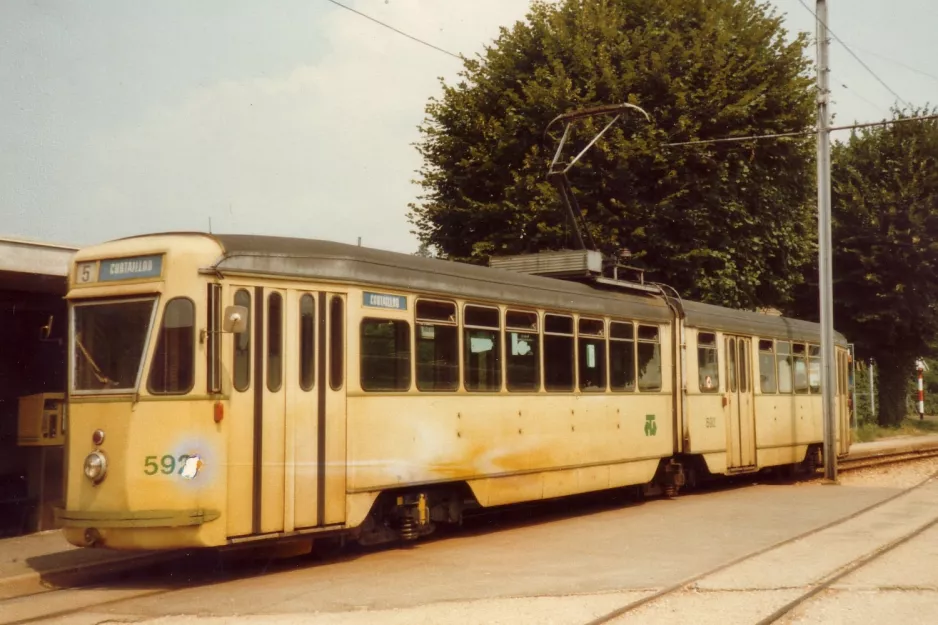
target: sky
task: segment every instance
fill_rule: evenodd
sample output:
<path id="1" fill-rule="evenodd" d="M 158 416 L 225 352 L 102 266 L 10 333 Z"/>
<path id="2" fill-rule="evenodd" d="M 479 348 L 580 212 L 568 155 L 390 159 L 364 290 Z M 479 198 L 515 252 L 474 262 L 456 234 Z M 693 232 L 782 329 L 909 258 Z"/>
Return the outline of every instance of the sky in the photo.
<path id="1" fill-rule="evenodd" d="M 428 99 L 441 93 L 439 77 L 453 84 L 462 65 L 458 59 L 407 38 L 325 0 L 221 0 L 137 2 L 122 0 L 1 0 L 0 5 L 0 237 L 18 237 L 80 246 L 145 232 L 191 230 L 321 238 L 410 253 L 419 246 L 407 218 L 408 205 L 421 193 L 415 181 L 421 160 L 415 148 Z M 938 10 L 935 0 L 829 0 L 829 27 L 903 100 L 917 106 L 938 102 L 938 41 L 932 33 Z M 344 4 L 448 51 L 472 57 L 527 12 L 529 0 L 341 0 Z M 835 122 L 872 121 L 886 117 L 897 98 L 835 41 L 830 51 Z M 769 0 L 785 18 L 788 30 L 814 32 L 814 16 L 797 0 Z"/>

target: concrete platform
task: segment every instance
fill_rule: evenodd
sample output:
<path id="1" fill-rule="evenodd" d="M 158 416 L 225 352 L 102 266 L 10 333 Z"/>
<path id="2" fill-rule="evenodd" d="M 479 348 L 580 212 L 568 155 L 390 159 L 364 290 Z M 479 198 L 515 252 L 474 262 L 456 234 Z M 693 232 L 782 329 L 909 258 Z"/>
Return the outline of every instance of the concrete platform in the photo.
<path id="1" fill-rule="evenodd" d="M 172 557 L 178 557 L 177 553 L 157 553 L 151 552 L 135 553 L 77 548 L 67 543 L 59 530 L 52 530 L 28 535 L 0 540 L 0 600 L 43 592 L 53 588 L 91 581 L 98 577 Z"/>
<path id="2" fill-rule="evenodd" d="M 729 556 L 745 554 L 797 532 L 821 525 L 889 496 L 892 490 L 876 488 L 829 489 L 813 484 L 744 487 L 747 497 L 738 497 L 739 488 L 688 496 L 672 501 L 658 500 L 594 514 L 581 510 L 569 519 L 541 522 L 531 527 L 503 529 L 484 536 L 482 544 L 489 544 L 496 553 L 513 553 L 520 544 L 527 555 L 524 566 L 508 574 L 518 595 L 587 592 L 644 592 L 690 575 L 699 566 L 719 563 Z M 67 544 L 59 531 L 52 531 L 0 541 L 0 600 L 91 582 L 102 577 L 179 557 L 180 552 L 150 552 L 138 553 L 76 548 Z M 459 575 L 456 568 L 438 578 L 414 580 L 417 585 L 443 592 L 447 601 L 498 597 L 504 589 L 499 555 L 482 556 L 467 552 L 457 557 L 461 566 L 490 572 L 473 582 L 468 597 L 462 584 L 453 584 L 451 574 Z M 397 579 L 431 566 L 441 545 L 475 545 L 475 530 L 441 541 L 421 542 L 408 551 L 406 570 L 391 576 Z M 938 448 L 938 436 L 922 436 L 853 445 L 850 457 L 864 457 L 900 451 Z M 357 606 L 401 608 L 414 596 L 410 590 L 379 582 L 380 575 L 373 577 L 377 586 L 387 591 L 361 595 Z M 341 561 L 329 567 L 328 577 L 311 583 L 314 588 L 323 583 L 330 587 L 349 584 L 360 578 L 357 567 Z M 402 558 L 396 549 L 362 556 L 380 569 L 399 566 Z M 316 608 L 322 610 L 343 610 L 354 606 L 327 601 Z M 593 563 L 586 570 L 570 564 L 583 556 Z M 556 547 L 540 554 L 538 541 L 553 543 Z M 630 562 L 655 562 L 654 566 L 637 568 L 626 565 Z M 741 534 L 737 521 L 748 518 L 747 530 Z M 787 524 L 768 522 L 778 518 L 787 518 Z M 701 532 L 709 539 L 702 542 L 697 537 Z"/>

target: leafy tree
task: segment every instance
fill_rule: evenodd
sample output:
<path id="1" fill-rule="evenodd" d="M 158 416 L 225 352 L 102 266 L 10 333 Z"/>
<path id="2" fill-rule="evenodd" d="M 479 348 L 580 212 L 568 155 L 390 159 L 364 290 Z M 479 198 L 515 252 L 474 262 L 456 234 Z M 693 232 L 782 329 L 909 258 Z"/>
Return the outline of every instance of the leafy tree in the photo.
<path id="1" fill-rule="evenodd" d="M 416 252 L 413 253 L 413 255 L 426 258 L 433 258 L 434 256 L 433 252 L 430 248 L 429 242 L 425 241 L 421 241 Z"/>
<path id="2" fill-rule="evenodd" d="M 442 96 L 429 102 L 418 148 L 424 159 L 419 181 L 424 191 L 419 203 L 410 205 L 410 218 L 421 240 L 436 247 L 444 257 L 483 264 L 490 256 L 570 247 L 572 242 L 558 194 L 545 177 L 558 137 L 544 141 L 543 132 L 557 114 L 594 106 L 630 102 L 651 113 L 651 125 L 638 114 L 627 114 L 569 174 L 593 238 L 606 254 L 626 247 L 634 253 L 631 263 L 646 267 L 649 279 L 669 283 L 688 297 L 749 309 L 786 303 L 814 251 L 813 143 L 811 138 L 665 148 L 664 143 L 802 130 L 813 125 L 814 97 L 803 35 L 788 43 L 780 19 L 768 6 L 752 0 L 567 0 L 556 4 L 534 1 L 526 20 L 506 29 L 478 60 L 466 60 L 460 83 L 443 86 Z M 569 150 L 579 151 L 607 120 L 601 118 L 584 124 Z"/>
<path id="3" fill-rule="evenodd" d="M 844 143 L 835 144 L 832 154 L 832 237 L 835 326 L 857 344 L 858 355 L 876 360 L 878 383 L 877 412 L 880 425 L 898 425 L 907 414 L 907 396 L 916 358 L 933 352 L 938 339 L 938 121 L 917 121 L 860 130 Z M 927 113 L 916 110 L 909 114 L 896 111 L 896 118 Z M 808 290 L 816 287 L 816 274 L 807 286 Z M 813 304 L 816 310 L 816 289 Z"/>

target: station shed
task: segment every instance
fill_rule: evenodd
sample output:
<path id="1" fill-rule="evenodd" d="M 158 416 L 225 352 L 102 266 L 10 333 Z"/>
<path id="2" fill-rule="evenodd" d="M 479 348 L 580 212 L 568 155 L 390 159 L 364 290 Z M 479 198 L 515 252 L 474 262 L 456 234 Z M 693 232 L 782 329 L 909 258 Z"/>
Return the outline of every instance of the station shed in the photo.
<path id="1" fill-rule="evenodd" d="M 69 262 L 78 248 L 28 240 L 0 237 L 0 535 L 14 535 L 53 528 L 53 509 L 64 496 L 63 464 L 64 418 L 44 427 L 41 416 L 23 428 L 20 406 L 25 396 L 27 406 L 52 407 L 61 413 L 66 381 L 67 311 L 65 300 Z"/>

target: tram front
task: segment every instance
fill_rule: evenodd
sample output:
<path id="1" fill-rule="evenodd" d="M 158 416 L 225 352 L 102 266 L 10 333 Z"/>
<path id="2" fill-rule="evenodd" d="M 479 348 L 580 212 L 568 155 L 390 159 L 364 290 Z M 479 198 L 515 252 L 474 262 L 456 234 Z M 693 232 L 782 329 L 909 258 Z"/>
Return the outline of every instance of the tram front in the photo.
<path id="1" fill-rule="evenodd" d="M 68 542 L 81 546 L 100 546 L 118 549 L 160 549 L 224 544 L 225 526 L 219 522 L 226 500 L 226 445 L 220 423 L 226 407 L 215 364 L 220 360 L 220 342 L 216 327 L 220 287 L 214 277 L 198 272 L 219 256 L 220 247 L 211 237 L 164 235 L 121 240 L 81 250 L 73 260 L 69 289 L 69 372 L 67 411 L 67 480 L 65 508 L 56 512 Z"/>

